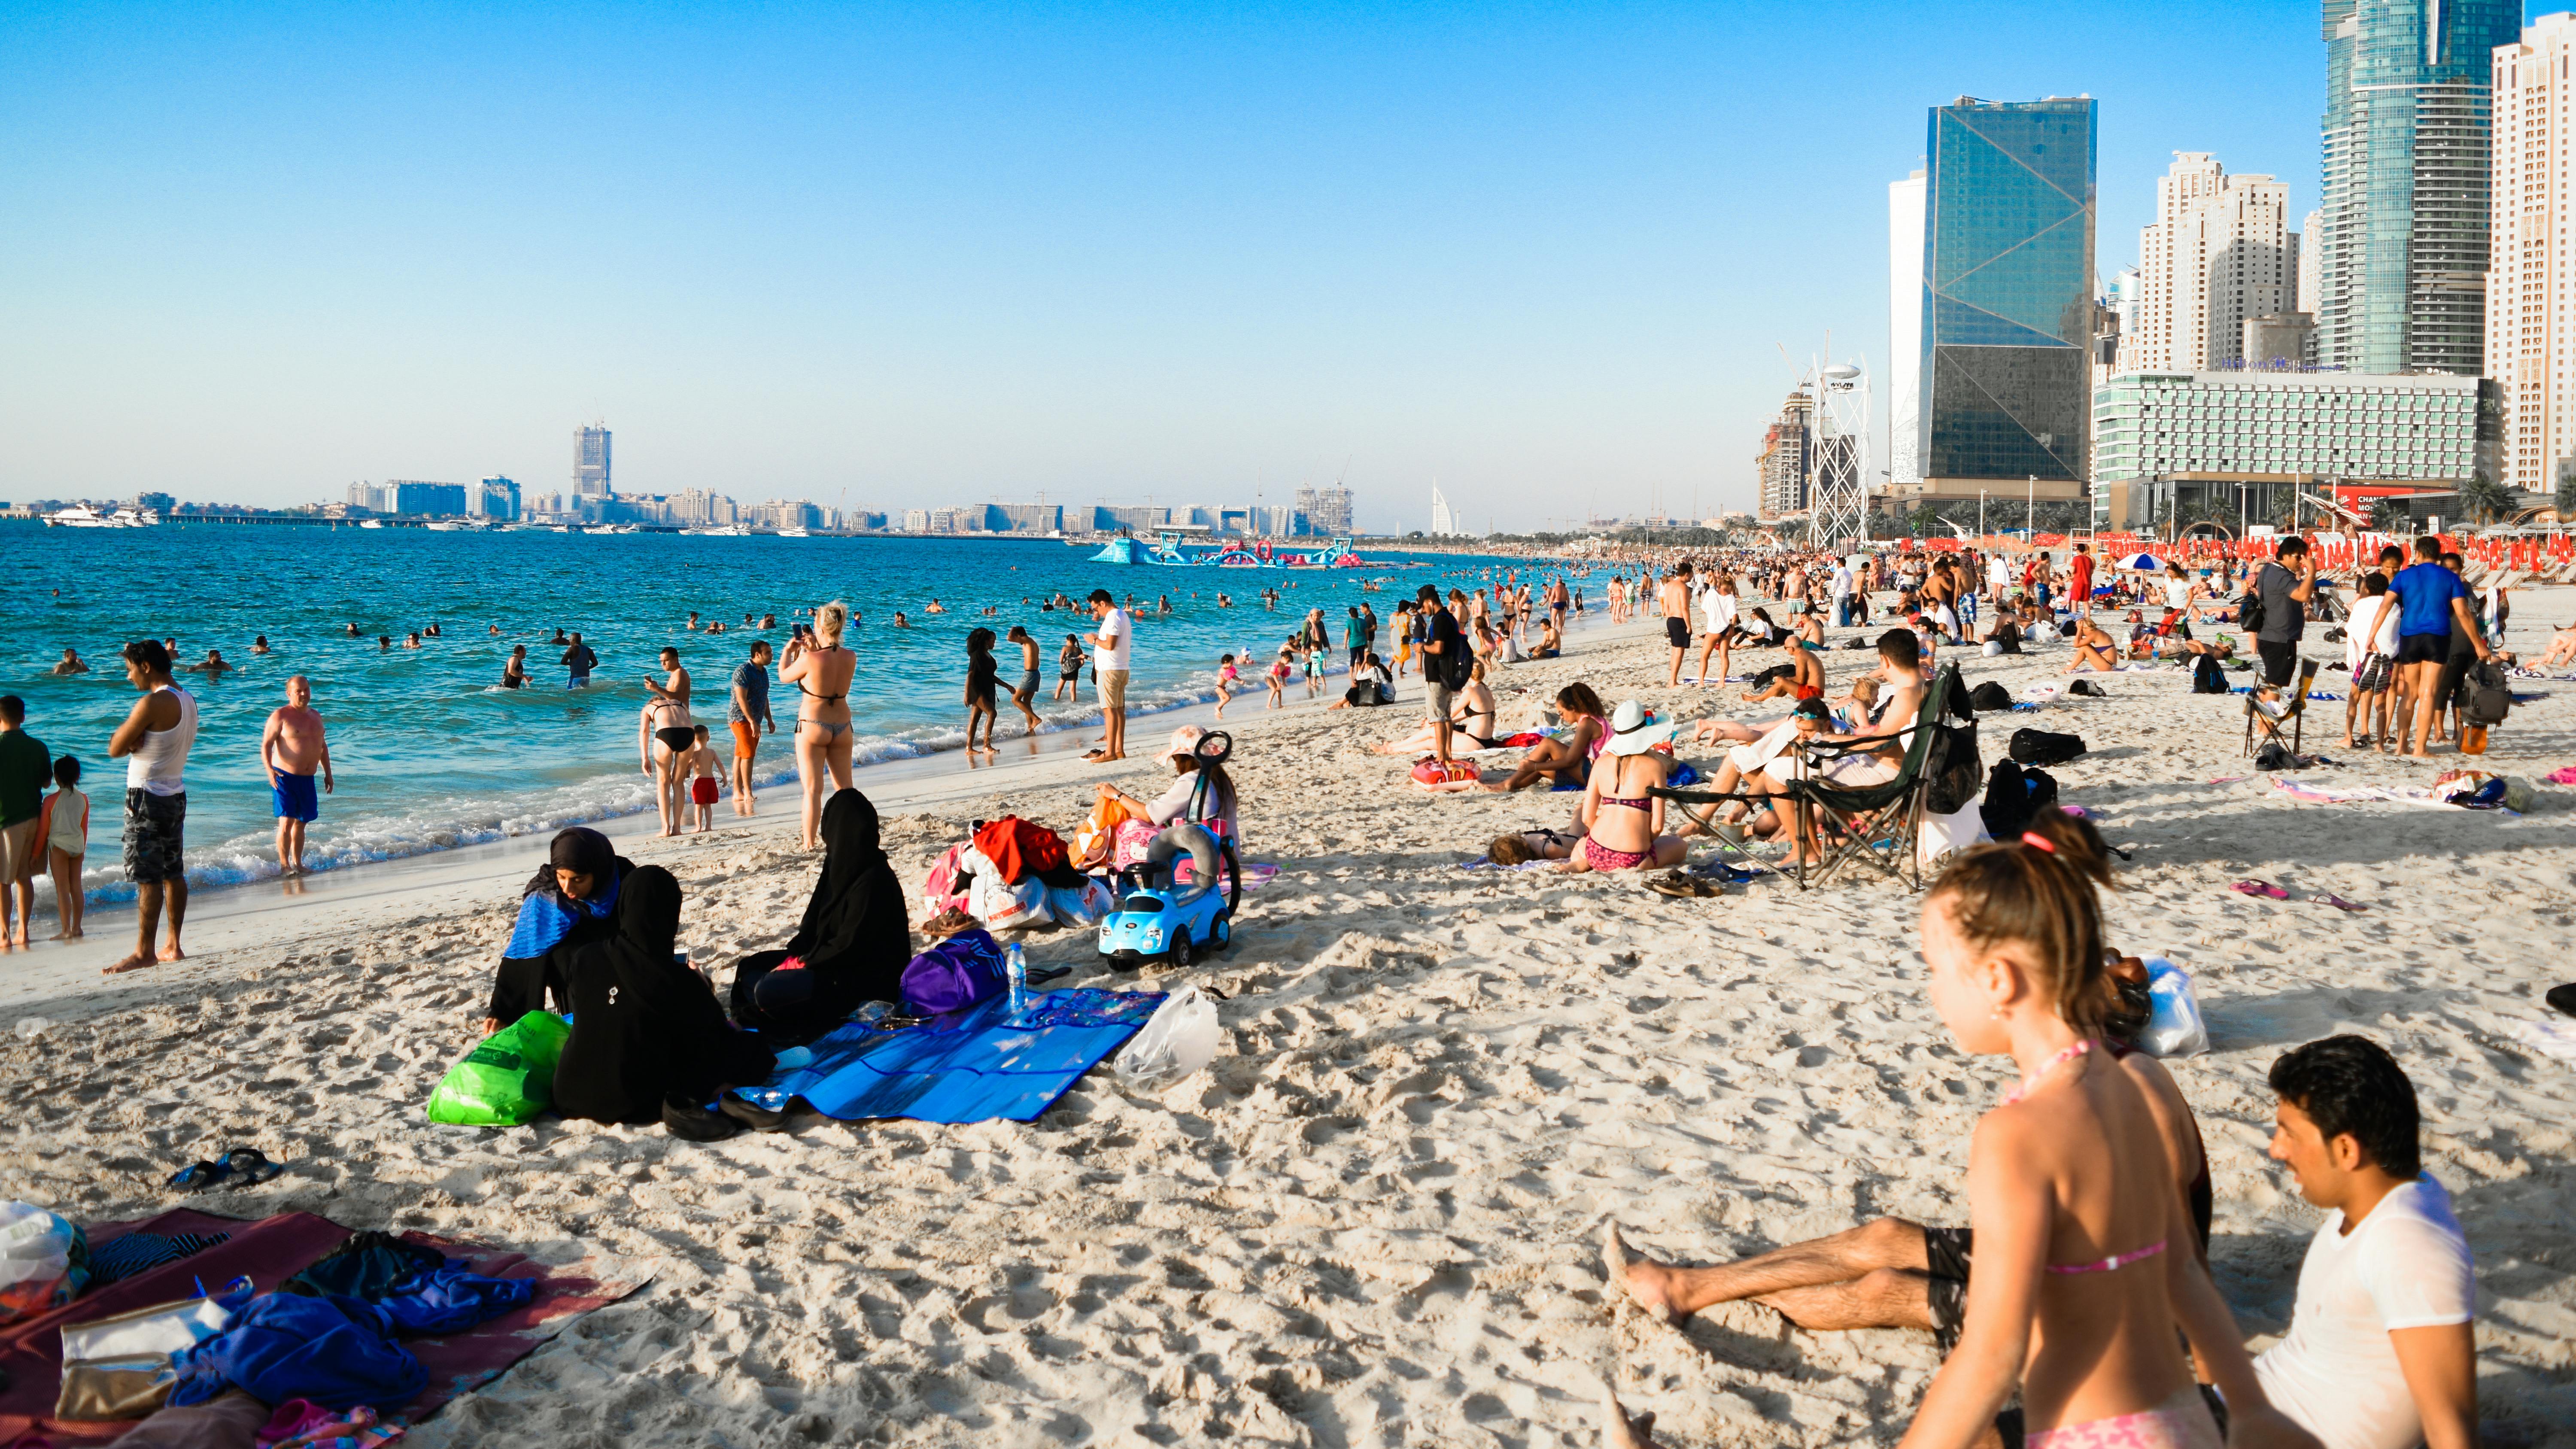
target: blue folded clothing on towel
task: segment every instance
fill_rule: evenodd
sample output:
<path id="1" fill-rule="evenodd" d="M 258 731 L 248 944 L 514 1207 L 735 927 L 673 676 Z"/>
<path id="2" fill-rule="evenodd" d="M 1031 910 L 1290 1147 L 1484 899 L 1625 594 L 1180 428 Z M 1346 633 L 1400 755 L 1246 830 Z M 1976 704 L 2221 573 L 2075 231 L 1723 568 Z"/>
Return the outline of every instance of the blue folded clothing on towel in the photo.
<path id="1" fill-rule="evenodd" d="M 1006 996 L 908 1027 L 891 1029 L 852 1021 L 809 1044 L 814 1058 L 808 1066 L 778 1072 L 763 1087 L 738 1089 L 737 1096 L 766 1111 L 781 1111 L 796 1099 L 835 1119 L 902 1118 L 955 1125 L 996 1119 L 1031 1121 L 1044 1113 L 1088 1070 L 1115 1051 L 1149 1019 L 1163 993 L 1070 989 L 1035 994 L 1026 1009 L 1014 1016 Z"/>
<path id="2" fill-rule="evenodd" d="M 416 1396 L 428 1383 L 427 1371 L 416 1357 L 394 1340 L 395 1321 L 379 1306 L 344 1296 L 271 1292 L 235 1305 L 232 1326 L 176 1356 L 177 1380 L 168 1402 L 179 1407 L 202 1403 L 235 1386 L 272 1405 L 299 1397 L 341 1411 L 364 1404 L 391 1411 Z"/>

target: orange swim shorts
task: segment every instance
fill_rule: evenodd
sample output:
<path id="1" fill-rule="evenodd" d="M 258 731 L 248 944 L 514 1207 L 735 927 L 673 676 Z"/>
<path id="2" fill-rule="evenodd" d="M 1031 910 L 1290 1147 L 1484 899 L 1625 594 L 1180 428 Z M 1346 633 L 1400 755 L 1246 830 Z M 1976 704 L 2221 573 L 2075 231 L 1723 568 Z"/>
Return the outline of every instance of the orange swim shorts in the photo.
<path id="1" fill-rule="evenodd" d="M 758 727 L 750 722 L 737 720 L 730 722 L 735 744 L 734 757 L 740 759 L 747 759 L 755 756 L 758 739 Z"/>

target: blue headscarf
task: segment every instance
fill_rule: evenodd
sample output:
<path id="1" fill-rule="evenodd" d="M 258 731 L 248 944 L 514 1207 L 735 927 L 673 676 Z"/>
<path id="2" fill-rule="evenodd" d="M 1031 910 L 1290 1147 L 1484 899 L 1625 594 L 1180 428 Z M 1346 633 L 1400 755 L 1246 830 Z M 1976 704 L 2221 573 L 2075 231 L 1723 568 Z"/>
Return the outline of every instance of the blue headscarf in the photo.
<path id="1" fill-rule="evenodd" d="M 551 845 L 549 859 L 527 885 L 520 912 L 504 955 L 513 959 L 534 958 L 556 946 L 581 920 L 605 918 L 616 904 L 619 884 L 616 853 L 606 836 L 594 830 L 577 827 L 560 832 Z M 570 870 L 589 876 L 594 883 L 592 896 L 577 899 L 561 892 L 556 870 Z"/>

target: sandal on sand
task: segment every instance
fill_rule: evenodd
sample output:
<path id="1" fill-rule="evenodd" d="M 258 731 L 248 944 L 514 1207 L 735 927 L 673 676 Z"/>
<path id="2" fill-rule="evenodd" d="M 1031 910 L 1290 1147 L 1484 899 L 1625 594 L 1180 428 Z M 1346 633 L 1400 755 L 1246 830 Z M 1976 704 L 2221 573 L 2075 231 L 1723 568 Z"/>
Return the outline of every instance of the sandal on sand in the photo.
<path id="1" fill-rule="evenodd" d="M 2278 885 L 2263 881 L 2250 879 L 2237 882 L 2229 887 L 2233 891 L 2250 896 L 2257 896 L 2278 900 L 2287 900 L 2290 894 Z"/>
<path id="2" fill-rule="evenodd" d="M 283 1166 L 273 1163 L 256 1148 L 237 1148 L 226 1151 L 216 1162 L 216 1167 L 227 1176 L 238 1180 L 241 1185 L 253 1185 L 271 1180 L 284 1172 Z"/>
<path id="3" fill-rule="evenodd" d="M 1649 878 L 1646 883 L 1650 889 L 1661 895 L 1678 899 L 1698 899 L 1724 896 L 1723 887 L 1714 881 L 1691 875 L 1681 870 L 1675 869 Z"/>
<path id="4" fill-rule="evenodd" d="M 2326 904 L 2345 911 L 2357 913 L 2368 911 L 2367 906 L 2349 901 L 2332 893 L 2327 893 L 2319 898 Z"/>

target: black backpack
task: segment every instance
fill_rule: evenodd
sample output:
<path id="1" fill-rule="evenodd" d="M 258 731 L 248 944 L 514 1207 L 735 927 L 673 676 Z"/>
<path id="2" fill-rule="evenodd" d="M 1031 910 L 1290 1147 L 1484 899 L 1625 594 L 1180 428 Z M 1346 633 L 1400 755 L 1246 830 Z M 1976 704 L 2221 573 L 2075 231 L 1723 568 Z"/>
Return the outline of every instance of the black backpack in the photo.
<path id="1" fill-rule="evenodd" d="M 1989 837 L 2006 841 L 2018 840 L 2040 808 L 2054 807 L 2058 799 L 2058 783 L 2042 769 L 2026 769 L 2010 760 L 1998 761 L 1989 775 L 1980 814 Z"/>
<path id="2" fill-rule="evenodd" d="M 2214 655 L 2204 654 L 2194 655 L 2191 694 L 2226 694 L 2230 692 L 2223 669 Z"/>
<path id="3" fill-rule="evenodd" d="M 1969 693 L 1972 709 L 1979 711 L 2009 710 L 2013 703 L 2012 695 L 1999 683 L 1991 680 L 1979 684 Z"/>
<path id="4" fill-rule="evenodd" d="M 1934 725 L 1936 738 L 1928 765 L 1931 771 L 1925 807 L 1931 814 L 1950 815 L 1962 809 L 1975 800 L 1985 777 L 1978 749 L 1976 726 L 1973 720 L 1958 726 Z"/>
<path id="5" fill-rule="evenodd" d="M 2240 627 L 2249 633 L 2259 633 L 2265 623 L 2265 607 L 2260 594 L 2251 585 L 2237 602 L 2237 621 Z"/>
<path id="6" fill-rule="evenodd" d="M 2490 727 L 2503 724 L 2508 717 L 2512 703 L 2509 677 L 2502 668 L 2492 662 L 2480 662 L 2469 669 L 2463 710 L 2473 724 Z"/>
<path id="7" fill-rule="evenodd" d="M 2085 754 L 2085 744 L 2078 735 L 2025 728 L 2014 731 L 2007 749 L 2011 759 L 2022 764 L 2052 765 L 2066 762 Z"/>

